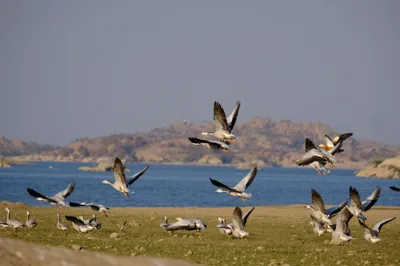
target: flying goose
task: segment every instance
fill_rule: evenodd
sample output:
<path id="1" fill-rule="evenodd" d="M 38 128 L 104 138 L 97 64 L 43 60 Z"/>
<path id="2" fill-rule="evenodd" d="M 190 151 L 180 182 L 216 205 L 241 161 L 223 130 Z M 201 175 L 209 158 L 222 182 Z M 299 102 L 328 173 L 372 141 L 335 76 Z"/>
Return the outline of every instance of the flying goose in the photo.
<path id="1" fill-rule="evenodd" d="M 109 212 L 110 214 L 110 209 L 107 207 L 106 207 L 103 205 L 96 203 L 90 202 L 92 203 L 86 203 L 84 202 L 80 203 L 70 202 L 70 206 L 73 207 L 88 207 L 92 210 L 98 212 L 106 217 L 108 217 Z"/>
<path id="2" fill-rule="evenodd" d="M 31 228 L 35 227 L 37 226 L 37 222 L 34 220 L 30 219 L 30 212 L 28 211 L 26 212 L 27 216 L 25 223 L 26 227 Z"/>
<path id="3" fill-rule="evenodd" d="M 210 135 L 222 140 L 227 140 L 233 143 L 234 143 L 236 138 L 235 135 L 231 134 L 231 132 L 236 121 L 238 112 L 240 107 L 240 103 L 236 107 L 235 109 L 230 116 L 231 117 L 232 115 L 230 126 L 228 123 L 226 115 L 224 110 L 219 102 L 215 101 L 214 104 L 214 113 L 213 118 L 216 131 L 214 132 L 202 132 L 202 135 Z"/>
<path id="4" fill-rule="evenodd" d="M 218 181 L 211 178 L 210 179 L 210 180 L 213 185 L 218 187 L 217 191 L 215 192 L 222 193 L 226 193 L 232 196 L 239 197 L 244 201 L 246 201 L 251 197 L 251 193 L 246 193 L 245 190 L 250 186 L 257 174 L 258 169 L 257 165 L 253 164 L 252 168 L 248 174 L 237 184 L 233 187 L 232 188 Z"/>
<path id="5" fill-rule="evenodd" d="M 230 134 L 232 132 L 237 119 L 241 104 L 240 101 L 237 101 L 236 104 L 236 106 L 229 116 L 228 115 L 227 120 L 229 131 Z"/>
<path id="6" fill-rule="evenodd" d="M 357 218 L 365 221 L 367 219 L 363 214 L 364 208 L 360 200 L 360 197 L 358 192 L 357 189 L 354 188 L 350 186 L 349 189 L 350 206 L 348 206 L 348 210 L 350 211 L 352 215 L 356 216 Z"/>
<path id="7" fill-rule="evenodd" d="M 400 188 L 393 186 L 388 187 L 394 191 L 399 192 L 400 192 Z"/>
<path id="8" fill-rule="evenodd" d="M 114 177 L 115 180 L 113 184 L 107 180 L 103 180 L 102 183 L 111 185 L 113 188 L 121 192 L 127 197 L 129 198 L 129 191 L 128 187 L 132 184 L 148 170 L 149 166 L 147 166 L 143 169 L 131 177 L 130 179 L 126 180 L 125 171 L 125 169 L 119 157 L 116 157 L 114 163 L 113 167 Z"/>
<path id="9" fill-rule="evenodd" d="M 228 145 L 229 142 L 217 141 L 211 141 L 197 138 L 193 137 L 190 137 L 188 138 L 192 144 L 198 146 L 198 145 L 202 145 L 214 150 L 221 150 L 225 152 L 230 152 L 230 149 Z"/>
<path id="10" fill-rule="evenodd" d="M 341 210 L 336 220 L 336 226 L 332 226 L 327 224 L 325 224 L 327 228 L 332 234 L 332 238 L 330 244 L 339 245 L 344 243 L 345 242 L 352 240 L 353 238 L 350 234 L 348 223 L 353 216 L 351 212 L 349 210 L 347 205 L 346 207 Z"/>
<path id="11" fill-rule="evenodd" d="M 168 223 L 168 219 L 166 216 L 165 219 L 164 223 L 162 223 L 159 225 L 167 231 L 187 230 L 189 231 L 196 230 L 196 235 L 200 235 L 200 230 L 206 230 L 207 226 L 199 219 L 191 219 L 177 218 L 177 222 L 170 224 Z"/>
<path id="12" fill-rule="evenodd" d="M 333 224 L 330 218 L 334 217 L 337 213 L 341 211 L 347 204 L 347 201 L 344 202 L 337 206 L 335 206 L 326 210 L 325 207 L 323 199 L 317 191 L 313 189 L 311 189 L 311 193 L 313 206 L 309 205 L 305 206 L 311 210 L 311 216 L 315 218 L 317 221 L 331 225 Z"/>
<path id="13" fill-rule="evenodd" d="M 65 202 L 65 199 L 74 191 L 75 187 L 75 183 L 73 182 L 69 184 L 67 188 L 54 195 L 49 197 L 43 195 L 31 188 L 27 188 L 27 192 L 33 197 L 40 201 L 44 201 L 51 204 L 52 205 L 58 206 L 62 208 L 70 207 L 69 203 Z"/>
<path id="14" fill-rule="evenodd" d="M 8 207 L 6 208 L 5 209 L 7 213 L 6 220 L 7 225 L 12 228 L 14 229 L 12 230 L 24 227 L 24 223 L 20 222 L 21 221 L 14 220 L 10 218 L 10 210 Z"/>
<path id="15" fill-rule="evenodd" d="M 326 175 L 326 169 L 322 167 L 325 165 L 328 161 L 332 166 L 333 168 L 337 167 L 333 164 L 336 163 L 335 157 L 332 154 L 332 152 L 328 152 L 324 150 L 317 150 L 316 146 L 315 145 L 312 141 L 311 139 L 307 138 L 305 140 L 305 148 L 306 154 L 304 155 L 300 158 L 295 161 L 295 162 L 298 166 L 302 166 L 309 165 L 314 168 L 318 171 L 318 175 L 321 175 L 320 171 L 322 170 L 323 174 Z M 335 151 L 339 146 L 335 149 L 332 149 L 332 151 Z M 319 166 L 320 163 L 323 166 Z"/>
<path id="16" fill-rule="evenodd" d="M 229 240 L 230 238 L 230 236 L 233 232 L 234 228 L 234 224 L 232 223 L 226 224 L 225 219 L 219 217 L 217 227 L 219 227 L 221 233 L 226 235 Z M 253 206 L 248 212 L 243 215 L 242 220 L 244 228 L 246 226 L 247 220 L 251 213 L 254 211 L 255 207 Z"/>
<path id="17" fill-rule="evenodd" d="M 367 226 L 363 220 L 358 219 L 359 224 L 364 228 L 364 238 L 368 241 L 374 244 L 380 241 L 379 235 L 380 231 L 384 225 L 396 219 L 396 217 L 392 217 L 378 222 L 372 229 Z"/>
<path id="18" fill-rule="evenodd" d="M 61 214 L 57 213 L 57 223 L 56 225 L 59 230 L 69 230 L 69 229 L 68 225 L 61 221 L 60 215 Z"/>
<path id="19" fill-rule="evenodd" d="M 344 142 L 347 139 L 353 135 L 353 133 L 345 133 L 335 137 L 333 140 L 327 135 L 324 136 L 326 144 L 319 144 L 319 148 L 320 147 L 328 151 L 332 149 L 336 144 L 340 142 Z M 340 153 L 344 151 L 343 149 L 339 149 L 336 153 Z"/>
<path id="20" fill-rule="evenodd" d="M 81 220 L 76 217 L 72 216 L 65 216 L 65 217 L 67 220 L 72 222 L 72 225 L 74 229 L 81 233 L 85 233 L 93 230 L 96 228 L 92 225 L 88 224 L 86 224 Z"/>

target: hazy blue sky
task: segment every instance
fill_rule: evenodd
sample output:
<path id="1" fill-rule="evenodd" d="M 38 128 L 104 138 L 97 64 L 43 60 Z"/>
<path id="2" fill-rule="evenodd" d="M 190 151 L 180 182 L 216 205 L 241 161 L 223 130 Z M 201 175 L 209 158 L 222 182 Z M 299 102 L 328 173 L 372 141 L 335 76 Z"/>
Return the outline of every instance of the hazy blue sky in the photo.
<path id="1" fill-rule="evenodd" d="M 76 137 L 108 135 L 114 133 L 144 131 L 186 119 L 192 122 L 211 120 L 213 101 L 218 99 L 229 112 L 237 99 L 243 102 L 238 122 L 243 122 L 254 116 L 301 121 L 324 122 L 340 132 L 351 131 L 358 137 L 390 143 L 400 144 L 400 1 L 208 1 L 10 1 L 2 0 L 0 6 L 0 136 L 56 144 L 67 144 Z"/>

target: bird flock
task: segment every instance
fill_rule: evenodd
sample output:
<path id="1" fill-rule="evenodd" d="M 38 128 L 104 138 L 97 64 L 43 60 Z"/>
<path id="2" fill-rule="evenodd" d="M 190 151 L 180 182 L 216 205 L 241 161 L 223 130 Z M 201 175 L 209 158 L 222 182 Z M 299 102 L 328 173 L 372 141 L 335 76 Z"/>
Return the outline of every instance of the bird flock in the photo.
<path id="1" fill-rule="evenodd" d="M 349 222 L 354 215 L 363 229 L 365 239 L 372 243 L 380 242 L 379 233 L 384 225 L 396 219 L 396 217 L 390 217 L 378 223 L 371 228 L 366 224 L 367 218 L 364 214 L 378 201 L 382 189 L 378 187 L 362 202 L 356 188 L 349 187 L 349 205 L 347 200 L 331 208 L 326 209 L 321 195 L 315 190 L 311 189 L 312 204 L 304 206 L 309 209 L 313 232 L 320 236 L 328 232 L 332 236 L 331 244 L 339 245 L 353 239 L 350 233 Z M 219 102 L 215 101 L 213 110 L 214 132 L 200 132 L 205 136 L 210 136 L 217 139 L 202 139 L 195 137 L 188 137 L 189 141 L 195 146 L 204 146 L 210 149 L 226 152 L 231 152 L 230 145 L 234 145 L 239 138 L 232 133 L 242 104 L 237 100 L 236 106 L 229 116 L 226 116 L 224 109 Z M 344 141 L 351 137 L 354 133 L 344 133 L 332 139 L 325 134 L 325 142 L 317 148 L 310 138 L 305 138 L 305 154 L 293 162 L 299 166 L 308 166 L 317 170 L 318 175 L 326 175 L 330 172 L 326 167 L 336 168 L 336 160 L 335 155 L 344 152 L 342 148 Z M 51 196 L 46 196 L 31 188 L 27 188 L 28 194 L 38 200 L 60 207 L 62 212 L 65 208 L 74 207 L 86 207 L 107 217 L 110 213 L 110 208 L 97 203 L 73 202 L 65 201 L 73 192 L 76 184 L 72 181 L 67 188 Z M 225 218 L 218 217 L 216 227 L 228 238 L 232 237 L 244 239 L 250 234 L 245 229 L 248 218 L 255 208 L 253 207 L 243 215 L 241 207 L 236 206 L 233 212 L 231 223 L 226 223 Z M 234 186 L 228 186 L 213 178 L 209 178 L 211 184 L 218 188 L 215 192 L 239 198 L 244 201 L 248 201 L 253 196 L 245 191 L 254 181 L 259 169 L 257 165 L 253 164 L 248 174 Z M 102 183 L 109 185 L 129 198 L 129 187 L 136 181 L 149 169 L 149 165 L 127 179 L 125 175 L 125 168 L 120 158 L 116 156 L 112 169 L 114 177 L 114 183 L 104 179 Z M 164 221 L 159 225 L 168 232 L 180 230 L 196 231 L 196 235 L 200 235 L 200 230 L 206 230 L 207 225 L 197 218 L 186 218 L 178 217 L 175 222 L 169 223 L 168 217 L 164 217 Z M 94 213 L 90 219 L 85 219 L 81 216 L 77 217 L 65 215 L 65 219 L 71 222 L 73 228 L 80 233 L 84 233 L 102 228 Z M 6 221 L 0 221 L 0 228 L 10 228 L 14 230 L 25 227 L 32 228 L 36 227 L 38 223 L 30 218 L 30 211 L 26 212 L 26 219 L 25 223 L 11 218 L 10 209 L 6 208 Z M 63 221 L 59 211 L 57 214 L 57 220 L 56 227 L 60 230 L 70 230 L 69 226 Z M 392 186 L 392 190 L 400 192 L 400 188 Z M 335 224 L 331 219 L 337 216 Z"/>

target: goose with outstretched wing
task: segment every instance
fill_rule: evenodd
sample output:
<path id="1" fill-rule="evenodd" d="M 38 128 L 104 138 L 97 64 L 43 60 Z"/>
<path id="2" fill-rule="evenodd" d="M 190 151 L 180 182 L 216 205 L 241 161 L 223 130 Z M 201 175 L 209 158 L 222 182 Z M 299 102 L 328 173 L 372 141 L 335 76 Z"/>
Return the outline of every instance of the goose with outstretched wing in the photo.
<path id="1" fill-rule="evenodd" d="M 230 152 L 230 149 L 227 142 L 221 141 L 211 141 L 197 138 L 193 137 L 190 137 L 188 138 L 191 143 L 196 146 L 201 145 L 213 150 L 220 150 L 226 152 Z"/>
<path id="2" fill-rule="evenodd" d="M 217 191 L 215 192 L 222 193 L 226 193 L 232 196 L 239 197 L 244 201 L 246 201 L 251 197 L 251 193 L 246 193 L 245 191 L 251 184 L 254 180 L 257 174 L 258 169 L 257 165 L 253 164 L 252 168 L 248 174 L 236 185 L 234 187 L 230 187 L 214 179 L 210 178 L 210 180 L 213 185 L 218 187 Z"/>
<path id="3" fill-rule="evenodd" d="M 149 166 L 147 166 L 127 180 L 125 174 L 125 168 L 120 158 L 116 157 L 114 161 L 113 169 L 114 175 L 114 183 L 112 183 L 107 180 L 103 180 L 102 183 L 110 185 L 115 189 L 120 192 L 124 194 L 125 196 L 129 198 L 129 194 L 128 193 L 130 192 L 128 188 L 131 185 L 148 170 Z"/>
<path id="4" fill-rule="evenodd" d="M 319 148 L 320 147 L 328 151 L 332 149 L 335 145 L 340 142 L 344 142 L 347 139 L 353 135 L 353 133 L 345 133 L 335 137 L 333 140 L 327 135 L 324 136 L 326 144 L 319 144 Z M 339 149 L 336 153 L 340 153 L 344 151 L 343 149 Z"/>
<path id="5" fill-rule="evenodd" d="M 38 192 L 31 188 L 27 188 L 27 191 L 31 196 L 36 198 L 37 200 L 46 202 L 52 205 L 58 206 L 62 208 L 70 207 L 69 203 L 65 202 L 65 199 L 71 195 L 75 188 L 75 183 L 73 182 L 69 184 L 67 188 L 60 192 L 52 196 L 46 196 Z"/>
<path id="6" fill-rule="evenodd" d="M 214 104 L 214 113 L 213 117 L 215 128 L 215 132 L 202 132 L 202 135 L 207 135 L 214 136 L 219 139 L 222 140 L 226 140 L 233 143 L 235 142 L 236 136 L 231 133 L 230 134 L 231 130 L 229 125 L 227 119 L 225 112 L 223 108 L 219 102 L 215 101 Z M 232 128 L 236 121 L 237 115 L 233 114 L 232 117 L 231 124 Z M 238 108 L 237 113 L 239 109 L 240 108 Z"/>
<path id="7" fill-rule="evenodd" d="M 101 204 L 90 202 L 92 203 L 86 203 L 84 202 L 80 203 L 70 202 L 70 206 L 73 207 L 88 207 L 92 210 L 98 212 L 106 217 L 107 217 L 110 212 L 110 208 L 105 206 Z"/>
<path id="8" fill-rule="evenodd" d="M 373 243 L 373 244 L 378 242 L 382 240 L 379 237 L 380 230 L 381 230 L 384 225 L 396 219 L 396 217 L 392 217 L 378 222 L 372 229 L 365 224 L 365 222 L 359 219 L 358 218 L 359 223 L 364 229 L 364 238 L 369 242 Z"/>
<path id="9" fill-rule="evenodd" d="M 227 121 L 228 125 L 229 133 L 231 133 L 235 125 L 237 119 L 241 104 L 240 101 L 237 101 L 236 104 L 236 106 L 229 116 L 227 117 Z"/>
<path id="10" fill-rule="evenodd" d="M 234 228 L 234 224 L 232 223 L 226 224 L 226 223 L 225 219 L 219 217 L 218 220 L 217 227 L 220 228 L 220 232 L 225 235 L 226 235 L 229 240 L 230 236 L 233 232 Z M 243 227 L 245 227 L 247 223 L 247 221 L 251 213 L 254 211 L 255 207 L 253 206 L 251 209 L 242 216 Z"/>
<path id="11" fill-rule="evenodd" d="M 400 188 L 394 186 L 390 186 L 389 188 L 394 191 L 399 192 L 400 192 Z"/>
<path id="12" fill-rule="evenodd" d="M 305 154 L 300 158 L 295 161 L 295 164 L 299 166 L 308 166 L 308 165 L 314 168 L 318 171 L 318 175 L 321 175 L 320 171 L 322 171 L 322 175 L 326 175 L 327 171 L 323 166 L 324 165 L 328 162 L 329 163 L 334 167 L 334 163 L 336 163 L 335 157 L 332 154 L 325 151 L 318 150 L 312 140 L 306 137 L 305 142 L 305 150 L 306 154 Z"/>

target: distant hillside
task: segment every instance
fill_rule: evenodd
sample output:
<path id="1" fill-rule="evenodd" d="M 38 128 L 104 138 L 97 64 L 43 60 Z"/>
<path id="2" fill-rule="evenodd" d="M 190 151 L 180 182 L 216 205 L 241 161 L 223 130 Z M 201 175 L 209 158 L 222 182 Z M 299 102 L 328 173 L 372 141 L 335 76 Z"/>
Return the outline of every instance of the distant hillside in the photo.
<path id="1" fill-rule="evenodd" d="M 164 128 L 156 128 L 146 133 L 121 134 L 102 137 L 78 139 L 69 145 L 55 150 L 19 157 L 26 160 L 69 161 L 95 162 L 109 159 L 117 155 L 129 162 L 136 163 L 172 163 L 181 164 L 185 163 L 202 164 L 230 164 L 240 166 L 256 161 L 265 166 L 294 166 L 293 161 L 304 153 L 304 138 L 308 137 L 314 140 L 316 145 L 322 142 L 325 134 L 333 136 L 337 133 L 326 125 L 319 123 L 280 121 L 256 117 L 245 123 L 239 124 L 234 128 L 234 134 L 240 138 L 231 146 L 232 152 L 228 153 L 211 151 L 204 147 L 197 147 L 190 144 L 187 137 L 192 136 L 205 137 L 200 134 L 204 131 L 212 131 L 213 127 L 212 123 L 176 123 Z M 357 168 L 364 167 L 376 159 L 393 157 L 400 151 L 400 147 L 392 146 L 359 139 L 356 134 L 344 144 L 345 153 L 336 156 L 341 167 Z"/>
<path id="2" fill-rule="evenodd" d="M 42 145 L 35 142 L 26 142 L 19 140 L 10 140 L 4 137 L 0 137 L 0 156 L 12 156 L 24 154 L 30 154 L 48 151 L 54 150 L 57 148 L 51 145 Z"/>

